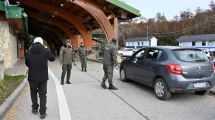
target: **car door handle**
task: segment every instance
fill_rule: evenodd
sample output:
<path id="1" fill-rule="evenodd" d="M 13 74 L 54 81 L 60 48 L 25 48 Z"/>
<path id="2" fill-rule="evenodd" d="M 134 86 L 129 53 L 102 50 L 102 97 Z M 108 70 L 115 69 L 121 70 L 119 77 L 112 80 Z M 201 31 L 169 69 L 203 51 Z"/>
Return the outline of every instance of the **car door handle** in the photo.
<path id="1" fill-rule="evenodd" d="M 152 69 L 155 69 L 157 67 L 153 66 L 152 65 Z"/>

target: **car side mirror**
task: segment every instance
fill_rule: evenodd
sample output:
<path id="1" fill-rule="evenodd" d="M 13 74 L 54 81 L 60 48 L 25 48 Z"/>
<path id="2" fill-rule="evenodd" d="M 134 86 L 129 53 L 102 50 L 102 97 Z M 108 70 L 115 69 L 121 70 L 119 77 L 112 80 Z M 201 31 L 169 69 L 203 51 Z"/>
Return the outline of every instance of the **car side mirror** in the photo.
<path id="1" fill-rule="evenodd" d="M 136 63 L 138 60 L 136 57 L 133 62 Z"/>

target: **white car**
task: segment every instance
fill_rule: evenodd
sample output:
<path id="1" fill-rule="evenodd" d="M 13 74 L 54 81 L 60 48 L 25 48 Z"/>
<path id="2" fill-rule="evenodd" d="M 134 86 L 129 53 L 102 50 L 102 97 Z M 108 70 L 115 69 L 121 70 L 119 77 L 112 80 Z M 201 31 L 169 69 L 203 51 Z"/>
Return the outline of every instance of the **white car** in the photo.
<path id="1" fill-rule="evenodd" d="M 133 54 L 133 50 L 135 49 L 132 48 L 121 48 L 118 52 L 121 57 L 124 56 L 131 56 Z"/>
<path id="2" fill-rule="evenodd" d="M 214 64 L 215 62 L 215 57 L 213 60 Z"/>

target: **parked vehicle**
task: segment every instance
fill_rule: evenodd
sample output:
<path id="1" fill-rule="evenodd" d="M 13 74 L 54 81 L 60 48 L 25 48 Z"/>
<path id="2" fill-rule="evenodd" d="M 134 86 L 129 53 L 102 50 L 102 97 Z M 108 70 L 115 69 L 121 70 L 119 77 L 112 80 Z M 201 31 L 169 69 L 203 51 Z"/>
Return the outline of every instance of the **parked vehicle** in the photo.
<path id="1" fill-rule="evenodd" d="M 209 92 L 209 90 L 213 87 L 215 83 L 214 66 L 202 51 L 203 50 L 193 48 L 189 48 L 175 47 L 171 46 L 165 47 L 158 46 L 156 47 L 151 47 L 143 48 L 134 53 L 131 57 L 128 57 L 124 60 L 122 62 L 120 66 L 120 76 L 121 80 L 125 82 L 131 80 L 133 80 L 146 85 L 153 87 L 157 98 L 161 100 L 169 99 L 172 93 L 192 91 L 199 95 L 203 95 Z"/>
<path id="2" fill-rule="evenodd" d="M 215 62 L 215 57 L 213 60 L 214 64 Z"/>
<path id="3" fill-rule="evenodd" d="M 135 49 L 132 48 L 121 48 L 118 52 L 121 57 L 126 56 L 131 56 L 133 54 L 133 50 Z"/>
<path id="4" fill-rule="evenodd" d="M 204 49 L 202 50 L 208 58 L 210 61 L 211 57 L 210 59 L 210 53 Z"/>

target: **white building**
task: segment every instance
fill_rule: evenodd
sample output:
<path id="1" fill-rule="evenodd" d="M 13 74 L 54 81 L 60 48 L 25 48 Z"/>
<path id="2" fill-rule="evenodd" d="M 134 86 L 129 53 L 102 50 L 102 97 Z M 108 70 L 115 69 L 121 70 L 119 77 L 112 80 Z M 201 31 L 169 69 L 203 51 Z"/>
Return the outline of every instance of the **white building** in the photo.
<path id="1" fill-rule="evenodd" d="M 208 51 L 215 51 L 215 34 L 208 34 L 204 35 L 200 35 L 186 36 L 182 36 L 176 40 L 179 42 L 179 46 L 184 47 L 191 47 L 195 48 L 204 49 Z"/>
<path id="2" fill-rule="evenodd" d="M 126 44 L 126 47 L 129 48 L 139 48 L 149 46 L 157 46 L 157 42 L 158 38 L 157 40 L 153 35 L 152 37 L 148 37 L 147 39 L 147 37 L 133 38 L 132 38 L 125 40 Z"/>

